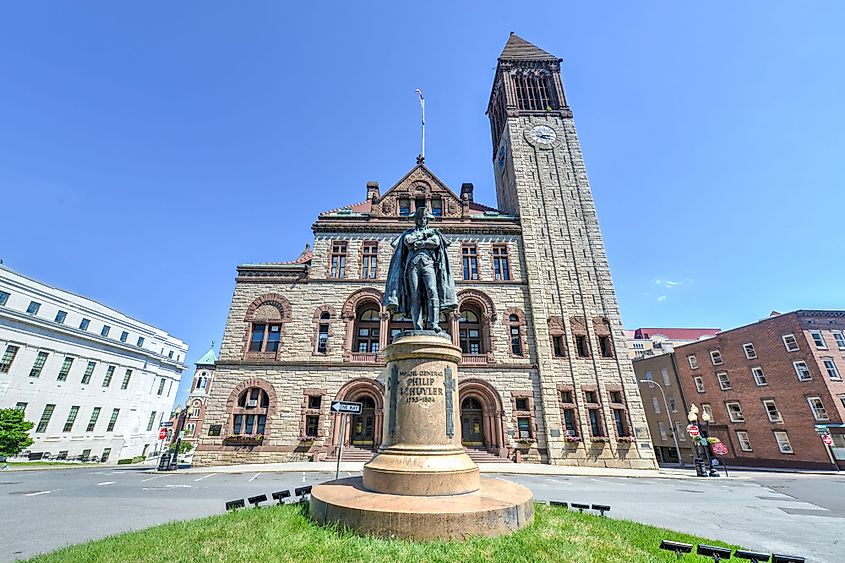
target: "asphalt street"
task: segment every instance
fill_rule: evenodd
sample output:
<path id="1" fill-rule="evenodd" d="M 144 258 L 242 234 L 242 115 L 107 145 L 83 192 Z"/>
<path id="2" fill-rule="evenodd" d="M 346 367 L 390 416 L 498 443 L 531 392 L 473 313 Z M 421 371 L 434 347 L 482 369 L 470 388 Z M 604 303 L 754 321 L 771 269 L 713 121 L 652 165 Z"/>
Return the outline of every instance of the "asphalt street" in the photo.
<path id="1" fill-rule="evenodd" d="M 666 479 L 574 476 L 495 475 L 530 487 L 537 499 L 612 505 L 610 517 L 623 518 L 721 539 L 749 548 L 806 556 L 808 561 L 838 562 L 843 560 L 845 511 L 845 476 L 753 473 L 729 479 Z M 224 512 L 224 501 L 317 483 L 334 478 L 334 473 L 202 473 L 152 474 L 136 469 L 87 468 L 81 470 L 0 471 L 0 561 L 12 561 L 72 544 L 174 520 L 190 519 Z"/>

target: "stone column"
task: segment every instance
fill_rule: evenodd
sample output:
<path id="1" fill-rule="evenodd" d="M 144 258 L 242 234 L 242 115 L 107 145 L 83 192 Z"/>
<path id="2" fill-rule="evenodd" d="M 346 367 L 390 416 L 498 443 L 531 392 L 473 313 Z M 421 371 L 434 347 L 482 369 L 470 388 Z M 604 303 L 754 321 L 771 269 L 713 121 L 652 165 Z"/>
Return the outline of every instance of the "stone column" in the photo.
<path id="1" fill-rule="evenodd" d="M 384 349 L 384 356 L 387 363 L 385 409 L 381 446 L 377 455 L 363 467 L 363 487 L 374 492 L 403 495 L 426 496 L 454 495 L 477 491 L 480 486 L 479 468 L 464 451 L 461 442 L 458 387 L 458 367 L 461 357 L 461 349 L 452 344 L 449 338 L 432 334 L 414 334 L 399 339 Z"/>

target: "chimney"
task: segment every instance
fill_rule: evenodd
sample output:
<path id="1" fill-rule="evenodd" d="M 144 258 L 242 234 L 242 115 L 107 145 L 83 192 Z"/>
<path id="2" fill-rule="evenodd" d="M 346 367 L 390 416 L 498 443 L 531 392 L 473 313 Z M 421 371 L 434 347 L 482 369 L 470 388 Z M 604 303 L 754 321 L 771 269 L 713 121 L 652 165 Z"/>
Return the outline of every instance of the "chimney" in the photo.
<path id="1" fill-rule="evenodd" d="M 472 183 L 462 183 L 461 188 L 460 196 L 462 200 L 465 199 L 471 202 L 473 201 L 473 191 L 474 187 Z"/>
<path id="2" fill-rule="evenodd" d="M 370 181 L 372 182 L 367 182 L 367 201 L 377 202 L 380 197 L 380 193 L 379 186 L 378 182 Z"/>

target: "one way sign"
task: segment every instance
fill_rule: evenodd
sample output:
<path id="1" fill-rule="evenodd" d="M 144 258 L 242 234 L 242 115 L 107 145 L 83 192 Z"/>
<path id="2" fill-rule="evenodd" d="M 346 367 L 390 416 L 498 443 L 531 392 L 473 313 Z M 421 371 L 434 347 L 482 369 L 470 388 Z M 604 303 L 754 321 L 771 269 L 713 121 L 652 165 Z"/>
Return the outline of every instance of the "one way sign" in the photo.
<path id="1" fill-rule="evenodd" d="M 337 401 L 332 401 L 330 409 L 332 413 L 351 414 L 361 414 L 364 406 L 359 402 Z"/>

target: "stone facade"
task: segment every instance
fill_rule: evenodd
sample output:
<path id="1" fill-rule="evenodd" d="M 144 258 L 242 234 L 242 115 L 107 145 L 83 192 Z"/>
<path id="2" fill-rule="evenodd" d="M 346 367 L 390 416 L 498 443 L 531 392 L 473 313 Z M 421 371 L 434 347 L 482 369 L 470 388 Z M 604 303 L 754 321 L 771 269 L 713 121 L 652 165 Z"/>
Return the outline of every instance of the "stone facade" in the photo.
<path id="1" fill-rule="evenodd" d="M 199 465 L 322 458 L 333 453 L 340 441 L 361 447 L 377 447 L 381 440 L 384 389 L 382 349 L 408 323 L 387 313 L 380 303 L 393 241 L 409 224 L 415 208 L 425 205 L 436 215 L 433 223 L 451 243 L 448 252 L 457 287 L 459 309 L 440 321 L 463 351 L 459 381 L 463 443 L 508 459 L 562 464 L 652 468 L 655 463 L 636 380 L 627 353 L 616 298 L 571 113 L 565 102 L 559 71 L 559 60 L 513 35 L 499 60 L 489 112 L 494 135 L 494 160 L 499 210 L 474 202 L 472 184 L 463 184 L 458 196 L 421 163 L 382 195 L 376 183 L 368 183 L 366 201 L 321 214 L 313 227 L 315 244 L 293 262 L 240 266 L 195 462 Z M 546 77 L 544 95 L 554 100 L 544 109 L 523 111 L 525 91 L 514 77 L 527 66 Z M 339 420 L 328 413 L 331 399 L 364 401 L 366 414 L 353 420 L 345 437 L 339 437 Z M 551 144 L 540 146 L 530 133 L 538 124 L 553 128 L 557 137 Z"/>

